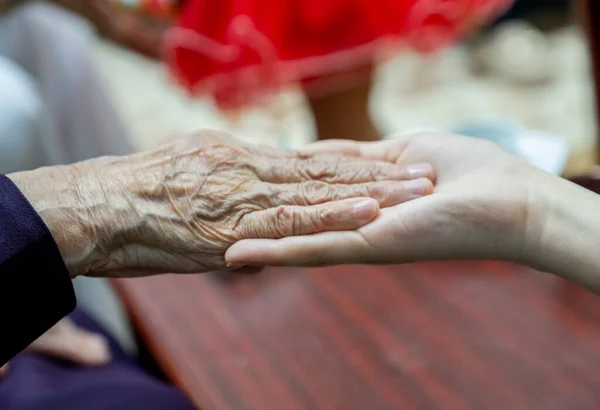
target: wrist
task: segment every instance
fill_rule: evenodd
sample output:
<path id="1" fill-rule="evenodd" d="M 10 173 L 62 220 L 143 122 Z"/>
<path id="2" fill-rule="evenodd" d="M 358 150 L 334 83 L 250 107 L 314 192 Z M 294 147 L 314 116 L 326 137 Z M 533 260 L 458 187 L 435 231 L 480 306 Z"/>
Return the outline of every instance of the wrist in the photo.
<path id="1" fill-rule="evenodd" d="M 101 204 L 94 204 L 89 200 L 94 198 L 95 192 L 101 189 L 98 182 L 87 173 L 88 162 L 66 166 L 57 166 L 10 174 L 9 177 L 21 191 L 42 219 L 48 228 L 57 245 L 71 278 L 88 273 L 104 263 L 106 256 L 103 251 L 103 245 L 111 241 L 112 234 L 107 228 L 111 226 L 103 221 Z"/>
<path id="2" fill-rule="evenodd" d="M 528 258 L 529 264 L 537 269 L 558 275 L 572 281 L 577 282 L 589 289 L 596 292 L 600 292 L 600 254 L 598 250 L 598 243 L 600 239 L 600 196 L 561 178 L 546 176 L 546 183 L 538 186 L 538 195 L 543 206 L 540 206 L 538 215 L 539 229 L 531 232 L 535 237 L 530 238 L 529 242 L 536 245 L 530 246 Z"/>

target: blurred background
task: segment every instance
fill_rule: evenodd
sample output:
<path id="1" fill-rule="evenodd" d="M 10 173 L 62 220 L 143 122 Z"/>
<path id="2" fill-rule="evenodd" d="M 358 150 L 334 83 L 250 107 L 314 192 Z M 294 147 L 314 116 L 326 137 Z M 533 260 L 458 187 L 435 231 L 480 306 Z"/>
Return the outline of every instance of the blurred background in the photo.
<path id="1" fill-rule="evenodd" d="M 568 176 L 587 172 L 594 161 L 595 130 L 593 88 L 589 66 L 589 51 L 569 0 L 518 0 L 509 12 L 499 20 L 479 31 L 457 46 L 431 56 L 423 56 L 409 52 L 399 52 L 379 66 L 371 99 L 371 108 L 376 124 L 384 134 L 417 129 L 464 129 L 473 123 L 484 121 L 510 128 L 516 125 L 564 139 L 568 147 L 567 162 L 559 165 Z M 127 136 L 136 150 L 152 147 L 184 132 L 199 128 L 216 128 L 228 130 L 248 141 L 285 147 L 298 147 L 314 140 L 314 126 L 302 93 L 292 87 L 288 88 L 267 105 L 251 107 L 233 115 L 221 113 L 208 97 L 191 99 L 171 82 L 160 59 L 160 38 L 175 17 L 180 1 L 93 0 L 89 2 L 55 0 L 58 4 L 84 17 L 98 34 L 89 44 L 89 51 L 104 83 L 107 95 L 123 122 Z M 98 3 L 110 4 L 110 11 Z"/>
<path id="2" fill-rule="evenodd" d="M 377 81 L 371 99 L 372 111 L 376 123 L 383 133 L 416 129 L 451 128 L 458 124 L 484 120 L 515 122 L 529 129 L 543 131 L 565 139 L 570 153 L 563 170 L 566 175 L 585 174 L 594 161 L 595 128 L 593 90 L 589 64 L 589 50 L 575 16 L 571 2 L 566 0 L 518 0 L 510 11 L 499 20 L 454 48 L 428 57 L 402 51 L 378 67 Z M 147 27 L 148 35 L 114 41 L 99 38 L 92 50 L 118 111 L 122 116 L 136 148 L 148 148 L 193 128 L 212 127 L 226 129 L 249 141 L 290 147 L 298 147 L 314 139 L 313 124 L 301 92 L 290 88 L 269 105 L 245 110 L 234 118 L 220 113 L 209 99 L 190 100 L 169 81 L 161 62 L 133 50 L 139 50 L 152 57 L 152 38 L 169 24 L 169 13 L 163 11 L 176 4 L 163 4 L 163 8 L 143 2 L 123 1 L 121 12 L 134 15 L 140 20 L 139 27 Z"/>

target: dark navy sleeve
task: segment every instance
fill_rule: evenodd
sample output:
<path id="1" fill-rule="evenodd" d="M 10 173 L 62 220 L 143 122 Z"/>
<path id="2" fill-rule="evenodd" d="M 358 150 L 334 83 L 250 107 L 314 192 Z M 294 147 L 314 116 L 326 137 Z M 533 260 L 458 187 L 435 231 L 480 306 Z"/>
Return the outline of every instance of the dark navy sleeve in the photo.
<path id="1" fill-rule="evenodd" d="M 54 240 L 44 222 L 24 196 L 9 178 L 0 174 L 0 366 L 29 345 L 62 318 L 74 310 L 76 303 L 75 295 L 69 274 Z"/>

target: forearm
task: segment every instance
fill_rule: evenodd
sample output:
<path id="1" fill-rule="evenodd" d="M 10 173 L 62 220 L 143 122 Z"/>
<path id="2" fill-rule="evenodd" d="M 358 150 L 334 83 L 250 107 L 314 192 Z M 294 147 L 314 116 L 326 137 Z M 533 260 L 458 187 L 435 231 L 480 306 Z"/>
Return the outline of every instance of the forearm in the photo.
<path id="1" fill-rule="evenodd" d="M 58 247 L 71 277 L 82 275 L 109 275 L 113 272 L 131 271 L 154 272 L 154 264 L 147 262 L 151 255 L 159 255 L 162 248 L 166 247 L 163 230 L 167 225 L 173 229 L 173 221 L 177 222 L 181 216 L 174 210 L 163 180 L 166 169 L 174 160 L 172 150 L 174 146 L 170 145 L 155 150 L 124 156 L 101 157 L 65 166 L 55 166 L 11 174 L 9 178 L 14 182 L 46 224 Z"/>
<path id="2" fill-rule="evenodd" d="M 565 180 L 560 180 L 554 185 L 547 185 L 543 194 L 547 206 L 544 226 L 542 227 L 537 254 L 533 258 L 535 266 L 578 283 L 592 291 L 600 294 L 600 196 Z"/>

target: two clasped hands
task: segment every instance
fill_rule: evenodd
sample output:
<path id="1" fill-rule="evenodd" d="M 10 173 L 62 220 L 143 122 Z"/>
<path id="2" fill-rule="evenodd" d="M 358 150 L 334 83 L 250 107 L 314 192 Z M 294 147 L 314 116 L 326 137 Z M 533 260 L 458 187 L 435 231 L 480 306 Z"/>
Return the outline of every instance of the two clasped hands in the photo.
<path id="1" fill-rule="evenodd" d="M 490 142 L 459 136 L 430 133 L 406 135 L 376 143 L 329 141 L 314 144 L 303 151 L 295 152 L 244 144 L 227 135 L 210 131 L 203 131 L 154 150 L 125 157 L 105 157 L 63 167 L 56 167 L 9 175 L 49 226 L 71 275 L 132 276 L 166 272 L 197 273 L 223 269 L 270 266 L 315 266 L 351 263 L 385 264 L 432 260 L 489 259 L 521 263 L 576 281 L 594 291 L 600 291 L 600 259 L 595 245 L 600 237 L 600 197 L 563 179 L 539 171 Z M 101 342 L 87 340 L 97 348 L 87 362 L 103 362 Z M 69 324 L 59 323 L 64 332 L 74 332 Z"/>

